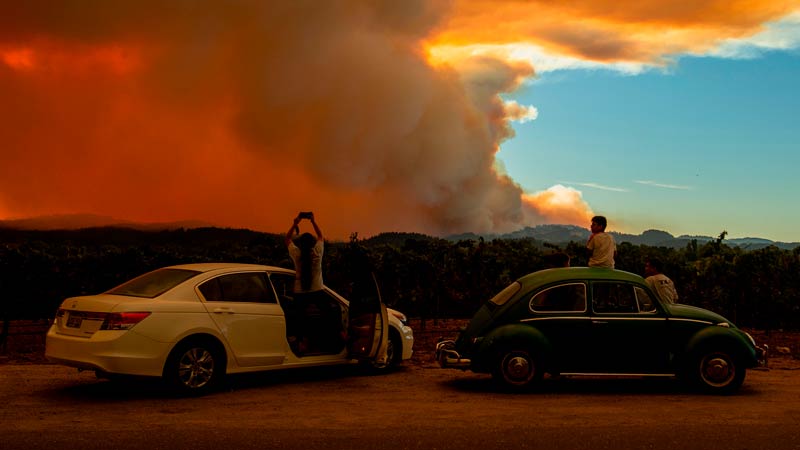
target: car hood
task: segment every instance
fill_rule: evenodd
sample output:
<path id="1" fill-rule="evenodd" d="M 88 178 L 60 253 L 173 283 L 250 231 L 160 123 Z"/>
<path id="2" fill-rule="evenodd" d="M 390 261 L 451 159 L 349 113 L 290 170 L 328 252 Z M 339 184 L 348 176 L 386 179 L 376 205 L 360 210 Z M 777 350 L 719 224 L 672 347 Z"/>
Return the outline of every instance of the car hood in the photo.
<path id="1" fill-rule="evenodd" d="M 708 321 L 714 323 L 724 322 L 733 325 L 728 319 L 716 313 L 699 307 L 681 304 L 672 304 L 667 306 L 672 317 Z"/>

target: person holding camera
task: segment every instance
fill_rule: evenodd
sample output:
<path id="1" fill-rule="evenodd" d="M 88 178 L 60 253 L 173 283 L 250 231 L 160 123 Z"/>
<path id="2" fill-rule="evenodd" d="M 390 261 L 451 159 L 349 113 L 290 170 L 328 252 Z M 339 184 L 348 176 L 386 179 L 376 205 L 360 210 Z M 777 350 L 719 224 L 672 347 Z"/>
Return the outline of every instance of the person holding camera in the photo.
<path id="1" fill-rule="evenodd" d="M 324 249 L 323 234 L 315 220 L 313 212 L 301 212 L 293 221 L 292 225 L 286 235 L 285 240 L 290 256 L 293 261 L 296 273 L 294 289 L 295 294 L 300 293 L 308 293 L 321 290 L 323 285 L 322 270 L 321 266 Z M 294 234 L 299 234 L 299 224 L 303 219 L 311 221 L 316 237 L 310 233 L 306 232 L 293 239 Z"/>
<path id="2" fill-rule="evenodd" d="M 313 326 L 309 311 L 316 310 L 325 302 L 317 301 L 323 288 L 322 265 L 322 260 L 324 249 L 324 241 L 322 232 L 316 222 L 312 212 L 300 212 L 285 235 L 285 242 L 295 269 L 294 298 L 291 305 L 284 305 L 287 321 L 287 337 L 295 353 L 302 354 L 309 351 L 309 340 Z M 299 225 L 302 220 L 308 220 L 313 227 L 316 237 L 310 233 L 299 234 Z"/>

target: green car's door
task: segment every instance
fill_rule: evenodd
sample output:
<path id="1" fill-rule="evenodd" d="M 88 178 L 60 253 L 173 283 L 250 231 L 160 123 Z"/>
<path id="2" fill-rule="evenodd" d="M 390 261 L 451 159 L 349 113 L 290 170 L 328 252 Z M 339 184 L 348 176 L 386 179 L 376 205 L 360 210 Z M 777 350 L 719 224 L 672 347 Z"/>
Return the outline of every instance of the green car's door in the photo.
<path id="1" fill-rule="evenodd" d="M 590 318 L 587 314 L 587 306 L 586 283 L 582 282 L 571 281 L 542 289 L 531 297 L 528 305 L 530 317 L 521 321 L 533 327 L 545 337 L 547 343 L 551 347 L 550 360 L 553 369 L 561 373 L 574 372 L 581 372 L 587 369 L 592 350 L 586 345 L 590 338 L 591 327 Z"/>
<path id="2" fill-rule="evenodd" d="M 609 281 L 595 281 L 590 284 L 591 298 L 591 327 L 589 344 L 592 350 L 590 361 L 591 366 L 587 372 L 594 373 L 646 374 L 661 374 L 670 373 L 670 357 L 668 323 L 666 315 L 643 287 L 629 283 Z"/>

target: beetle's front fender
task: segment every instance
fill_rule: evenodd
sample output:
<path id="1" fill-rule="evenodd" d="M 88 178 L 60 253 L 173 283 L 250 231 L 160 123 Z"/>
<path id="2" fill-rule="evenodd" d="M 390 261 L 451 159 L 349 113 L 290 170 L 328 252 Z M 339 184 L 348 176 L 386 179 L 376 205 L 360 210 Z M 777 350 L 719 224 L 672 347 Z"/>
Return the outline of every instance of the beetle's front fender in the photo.
<path id="1" fill-rule="evenodd" d="M 725 348 L 735 352 L 736 356 L 742 360 L 748 367 L 754 367 L 758 365 L 758 360 L 755 347 L 741 330 L 722 326 L 708 326 L 694 334 L 688 341 L 683 353 L 685 357 L 696 354 L 696 353 L 709 347 Z"/>

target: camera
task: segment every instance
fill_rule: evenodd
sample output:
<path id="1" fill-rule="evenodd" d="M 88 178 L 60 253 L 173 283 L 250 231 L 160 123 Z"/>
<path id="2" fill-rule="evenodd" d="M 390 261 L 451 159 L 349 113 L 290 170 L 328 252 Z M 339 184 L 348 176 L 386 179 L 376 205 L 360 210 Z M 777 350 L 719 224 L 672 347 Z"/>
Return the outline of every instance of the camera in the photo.
<path id="1" fill-rule="evenodd" d="M 309 219 L 313 218 L 313 212 L 309 212 L 311 211 L 307 212 L 300 212 L 299 214 L 299 218 L 304 219 Z"/>

